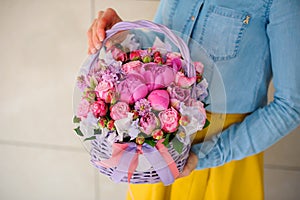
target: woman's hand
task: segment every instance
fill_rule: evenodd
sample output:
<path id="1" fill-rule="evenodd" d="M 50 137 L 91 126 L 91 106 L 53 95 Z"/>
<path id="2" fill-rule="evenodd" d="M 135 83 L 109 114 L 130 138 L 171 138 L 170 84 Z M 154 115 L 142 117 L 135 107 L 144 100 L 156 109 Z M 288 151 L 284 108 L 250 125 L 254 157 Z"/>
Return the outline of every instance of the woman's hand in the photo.
<path id="1" fill-rule="evenodd" d="M 198 159 L 197 155 L 195 153 L 191 152 L 190 152 L 189 156 L 182 172 L 178 177 L 179 178 L 181 178 L 187 176 L 197 167 Z"/>
<path id="2" fill-rule="evenodd" d="M 100 11 L 98 12 L 98 16 L 94 21 L 89 29 L 87 33 L 88 41 L 88 54 L 94 54 L 100 48 L 105 37 L 105 31 L 109 29 L 115 24 L 123 20 L 118 16 L 118 15 L 114 9 L 110 8 L 109 8 L 105 11 Z"/>

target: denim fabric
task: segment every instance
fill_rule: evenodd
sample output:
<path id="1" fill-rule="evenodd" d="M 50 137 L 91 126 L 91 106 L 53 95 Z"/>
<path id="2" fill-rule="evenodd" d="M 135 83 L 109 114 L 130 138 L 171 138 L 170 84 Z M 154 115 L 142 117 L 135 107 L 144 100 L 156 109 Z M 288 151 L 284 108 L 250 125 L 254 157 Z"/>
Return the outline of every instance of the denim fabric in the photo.
<path id="1" fill-rule="evenodd" d="M 215 62 L 215 69 L 206 68 L 207 78 L 210 84 L 210 92 L 218 90 L 217 85 L 209 78 L 213 77 L 209 73 L 217 70 L 224 84 L 225 98 L 212 103 L 214 99 L 209 98 L 207 102 L 212 104 L 208 109 L 213 112 L 230 113 L 252 113 L 242 123 L 233 125 L 209 141 L 192 146 L 192 150 L 200 157 L 198 168 L 203 168 L 217 166 L 232 160 L 237 160 L 264 150 L 276 142 L 298 126 L 300 122 L 300 68 L 299 60 L 300 56 L 300 0 L 257 0 L 253 1 L 243 0 L 161 0 L 155 19 L 156 23 L 161 23 L 180 33 L 181 37 L 189 44 L 194 60 L 197 60 L 197 47 L 192 45 L 190 41 L 195 41 L 204 48 L 209 56 Z M 272 78 L 275 89 L 274 100 L 267 106 L 267 92 L 269 83 Z"/>

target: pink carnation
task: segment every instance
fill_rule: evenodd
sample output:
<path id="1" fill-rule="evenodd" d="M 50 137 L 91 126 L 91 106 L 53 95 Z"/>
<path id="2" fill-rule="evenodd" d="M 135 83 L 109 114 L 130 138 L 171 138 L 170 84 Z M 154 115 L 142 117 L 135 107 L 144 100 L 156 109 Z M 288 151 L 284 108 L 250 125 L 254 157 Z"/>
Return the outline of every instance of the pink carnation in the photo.
<path id="1" fill-rule="evenodd" d="M 86 118 L 88 114 L 90 106 L 89 102 L 85 99 L 82 99 L 77 108 L 77 114 L 76 112 L 77 117 L 82 118 L 80 119 L 85 118 Z"/>

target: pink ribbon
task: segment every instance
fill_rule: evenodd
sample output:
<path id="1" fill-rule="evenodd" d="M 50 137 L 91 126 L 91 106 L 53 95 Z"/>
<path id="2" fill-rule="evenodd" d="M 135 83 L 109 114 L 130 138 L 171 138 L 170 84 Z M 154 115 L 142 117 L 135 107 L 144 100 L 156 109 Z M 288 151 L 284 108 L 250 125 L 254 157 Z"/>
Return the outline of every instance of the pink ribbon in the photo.
<path id="1" fill-rule="evenodd" d="M 152 166 L 160 178 L 164 185 L 168 185 L 173 183 L 175 179 L 179 174 L 177 167 L 173 159 L 169 153 L 167 148 L 162 144 L 163 140 L 157 142 L 155 148 L 145 143 L 142 145 L 138 145 L 134 143 L 114 143 L 112 147 L 113 149 L 112 155 L 110 159 L 95 162 L 96 164 L 108 168 L 116 167 L 115 168 L 111 176 L 111 179 L 116 182 L 120 182 L 127 174 L 128 178 L 128 182 L 130 182 L 132 176 L 137 167 L 138 163 L 138 155 L 143 154 Z"/>

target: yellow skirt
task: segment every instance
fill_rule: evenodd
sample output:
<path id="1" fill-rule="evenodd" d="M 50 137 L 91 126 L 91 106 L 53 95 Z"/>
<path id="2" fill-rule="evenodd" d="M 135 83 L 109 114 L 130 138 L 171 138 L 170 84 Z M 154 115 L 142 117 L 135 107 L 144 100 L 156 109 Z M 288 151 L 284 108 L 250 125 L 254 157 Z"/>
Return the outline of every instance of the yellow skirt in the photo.
<path id="1" fill-rule="evenodd" d="M 263 152 L 238 161 L 233 161 L 222 166 L 203 170 L 194 170 L 189 176 L 178 179 L 170 186 L 165 186 L 161 183 L 153 184 L 129 184 L 130 192 L 127 193 L 127 200 L 259 200 L 264 199 L 263 178 Z M 241 122 L 246 115 L 236 114 L 212 114 L 208 113 L 208 117 L 211 121 L 211 125 L 203 131 L 198 132 L 194 140 L 194 143 L 202 142 L 204 136 L 208 137 L 212 134 L 217 133 L 234 123 Z"/>

